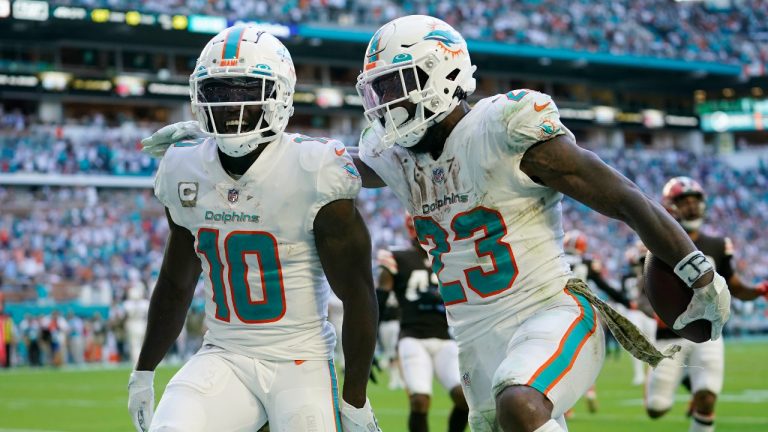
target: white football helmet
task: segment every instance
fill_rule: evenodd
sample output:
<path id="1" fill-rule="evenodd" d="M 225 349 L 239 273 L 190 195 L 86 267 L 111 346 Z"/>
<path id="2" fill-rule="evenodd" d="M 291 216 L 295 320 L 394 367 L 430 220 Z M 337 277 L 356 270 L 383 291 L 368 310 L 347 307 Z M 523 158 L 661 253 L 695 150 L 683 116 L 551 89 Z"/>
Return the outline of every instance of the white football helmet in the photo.
<path id="1" fill-rule="evenodd" d="M 289 52 L 277 38 L 253 26 L 235 26 L 224 30 L 208 42 L 197 61 L 195 70 L 190 77 L 190 87 L 191 105 L 203 132 L 214 137 L 220 150 L 229 156 L 238 157 L 246 155 L 256 149 L 260 144 L 274 140 L 284 131 L 289 118 L 293 113 L 293 96 L 296 80 L 295 69 Z"/>
<path id="2" fill-rule="evenodd" d="M 357 90 L 362 98 L 367 120 L 377 128 L 383 126 L 382 147 L 387 148 L 396 143 L 405 147 L 411 147 L 419 142 L 429 127 L 443 120 L 459 103 L 475 90 L 476 84 L 473 74 L 476 68 L 471 63 L 466 42 L 461 35 L 446 23 L 436 18 L 420 15 L 412 15 L 396 19 L 386 24 L 375 33 L 368 46 L 364 61 L 364 68 L 357 81 Z M 407 108 L 403 102 L 409 102 L 415 105 L 415 111 Z"/>

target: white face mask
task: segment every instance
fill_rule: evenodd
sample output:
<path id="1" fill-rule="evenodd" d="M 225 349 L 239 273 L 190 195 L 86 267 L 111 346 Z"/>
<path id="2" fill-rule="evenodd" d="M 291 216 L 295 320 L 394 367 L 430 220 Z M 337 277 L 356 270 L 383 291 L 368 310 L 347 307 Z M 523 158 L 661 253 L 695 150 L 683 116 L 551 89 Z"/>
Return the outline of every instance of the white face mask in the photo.
<path id="1" fill-rule="evenodd" d="M 703 223 L 703 218 L 696 218 L 698 219 L 686 220 L 680 220 L 680 224 L 686 232 L 695 232 L 699 230 Z"/>

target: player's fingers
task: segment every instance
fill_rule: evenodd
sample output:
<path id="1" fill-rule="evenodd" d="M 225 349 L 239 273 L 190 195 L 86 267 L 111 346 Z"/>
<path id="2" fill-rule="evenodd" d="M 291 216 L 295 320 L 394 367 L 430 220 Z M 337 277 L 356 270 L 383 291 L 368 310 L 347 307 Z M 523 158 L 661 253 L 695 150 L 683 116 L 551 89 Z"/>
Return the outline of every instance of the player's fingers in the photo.
<path id="1" fill-rule="evenodd" d="M 154 140 L 155 136 L 154 133 L 152 136 L 145 138 L 141 140 L 142 147 L 145 148 L 154 144 Z"/>
<path id="2" fill-rule="evenodd" d="M 170 137 L 170 141 L 168 144 L 188 138 L 193 138 L 193 136 L 190 132 L 185 129 L 181 128 L 178 128 Z"/>
<path id="3" fill-rule="evenodd" d="M 694 320 L 689 316 L 689 311 L 686 311 L 683 313 L 678 317 L 673 325 L 673 329 L 677 330 L 681 330 L 682 329 L 691 322 Z"/>
<path id="4" fill-rule="evenodd" d="M 146 431 L 141 425 L 141 420 L 139 420 L 143 417 L 141 408 L 132 413 L 132 420 L 134 427 L 135 428 L 137 432 L 146 432 Z"/>

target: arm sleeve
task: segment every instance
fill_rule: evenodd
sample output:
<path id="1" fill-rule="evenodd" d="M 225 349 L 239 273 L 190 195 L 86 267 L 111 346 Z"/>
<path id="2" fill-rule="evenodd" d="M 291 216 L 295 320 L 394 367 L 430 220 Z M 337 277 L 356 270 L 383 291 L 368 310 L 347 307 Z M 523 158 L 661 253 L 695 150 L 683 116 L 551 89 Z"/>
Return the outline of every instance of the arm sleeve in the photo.
<path id="1" fill-rule="evenodd" d="M 341 199 L 355 199 L 362 185 L 360 174 L 357 170 L 351 157 L 342 143 L 334 140 L 324 144 L 325 150 L 320 154 L 321 160 L 316 176 L 316 198 L 309 211 L 307 225 L 308 230 L 312 230 L 315 217 L 321 208 L 331 202 Z"/>
<path id="2" fill-rule="evenodd" d="M 531 90 L 522 89 L 510 92 L 503 96 L 496 109 L 500 110 L 502 122 L 506 128 L 504 139 L 506 143 L 505 151 L 513 156 L 513 172 L 521 186 L 534 188 L 543 187 L 532 180 L 520 169 L 520 163 L 525 152 L 534 145 L 544 142 L 561 135 L 568 135 L 573 137 L 572 133 L 562 125 L 557 107 L 549 95 Z"/>
<path id="3" fill-rule="evenodd" d="M 516 153 L 523 154 L 527 149 L 536 144 L 564 134 L 572 135 L 570 131 L 563 126 L 560 120 L 559 112 L 552 98 L 546 94 L 526 89 L 509 92 L 505 95 L 506 101 L 502 100 L 502 114 L 507 131 L 509 151 Z"/>
<path id="4" fill-rule="evenodd" d="M 168 170 L 167 166 L 169 162 L 171 152 L 168 151 L 160 161 L 154 180 L 154 194 L 163 205 L 170 208 L 170 192 L 168 186 L 167 172 Z"/>

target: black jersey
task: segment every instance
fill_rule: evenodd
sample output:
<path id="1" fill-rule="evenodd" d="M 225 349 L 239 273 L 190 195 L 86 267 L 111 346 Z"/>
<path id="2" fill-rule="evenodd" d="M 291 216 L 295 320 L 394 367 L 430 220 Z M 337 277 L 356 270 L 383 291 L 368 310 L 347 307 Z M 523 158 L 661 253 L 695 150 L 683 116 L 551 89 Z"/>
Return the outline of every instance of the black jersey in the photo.
<path id="1" fill-rule="evenodd" d="M 625 295 L 619 290 L 610 285 L 603 277 L 601 273 L 602 266 L 599 260 L 589 258 L 583 255 L 577 254 L 566 253 L 564 257 L 565 261 L 571 266 L 571 270 L 575 277 L 587 282 L 591 282 L 599 289 L 614 301 L 623 305 L 629 308 L 629 301 Z"/>
<path id="2" fill-rule="evenodd" d="M 380 290 L 377 290 L 377 296 L 384 296 L 383 303 L 383 307 L 380 306 L 379 321 L 400 321 L 401 312 L 399 304 L 396 299 L 390 296 L 391 293 L 385 292 L 380 292 Z"/>
<path id="3" fill-rule="evenodd" d="M 381 267 L 393 275 L 394 283 L 393 290 L 400 306 L 400 337 L 412 337 L 421 339 L 430 338 L 450 339 L 444 304 L 438 290 L 437 278 L 432 272 L 428 262 L 422 251 L 412 248 L 405 250 L 383 251 L 379 252 L 378 260 Z"/>
<path id="4" fill-rule="evenodd" d="M 727 237 L 715 237 L 699 233 L 698 237 L 694 242 L 695 246 L 710 260 L 716 272 L 724 278 L 727 283 L 734 273 L 732 265 L 733 251 L 733 246 L 731 240 Z M 657 331 L 657 339 L 664 339 L 681 338 L 677 335 L 669 328 L 660 325 Z"/>

